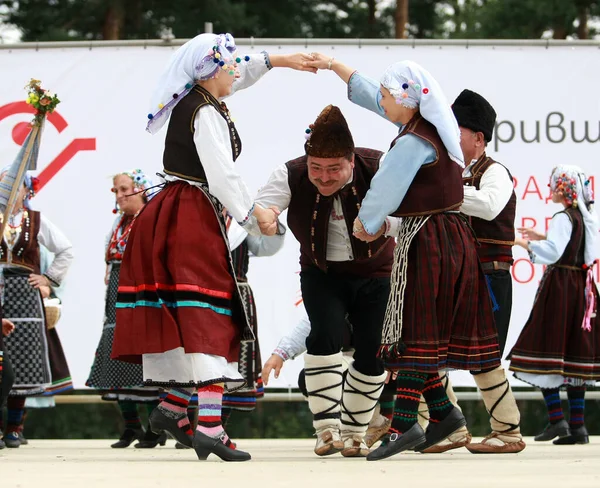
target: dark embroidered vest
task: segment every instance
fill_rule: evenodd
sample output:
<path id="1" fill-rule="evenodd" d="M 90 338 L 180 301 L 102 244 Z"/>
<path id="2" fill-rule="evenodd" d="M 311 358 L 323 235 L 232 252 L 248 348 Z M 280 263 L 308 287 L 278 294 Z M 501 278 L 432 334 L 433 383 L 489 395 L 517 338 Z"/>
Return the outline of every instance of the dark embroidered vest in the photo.
<path id="1" fill-rule="evenodd" d="M 554 265 L 557 266 L 565 266 L 583 269 L 584 262 L 585 238 L 585 227 L 582 214 L 577 208 L 570 207 L 558 213 L 566 213 L 572 224 L 572 228 L 571 237 L 561 257 Z"/>
<path id="2" fill-rule="evenodd" d="M 247 282 L 247 275 L 249 267 L 249 248 L 246 238 L 237 248 L 231 251 L 234 270 L 237 280 L 241 282 Z"/>
<path id="3" fill-rule="evenodd" d="M 410 186 L 400 206 L 392 215 L 400 217 L 430 215 L 458 209 L 462 203 L 464 194 L 463 190 L 461 169 L 458 164 L 451 160 L 445 147 L 434 126 L 417 113 L 405 126 L 401 132 L 392 142 L 391 147 L 393 147 L 397 140 L 407 134 L 412 134 L 428 142 L 436 149 L 436 159 L 431 163 L 421 166 Z"/>
<path id="4" fill-rule="evenodd" d="M 241 152 L 242 146 L 239 136 L 225 104 L 216 100 L 208 91 L 197 85 L 177 103 L 171 114 L 165 141 L 165 148 L 163 158 L 164 173 L 193 181 L 207 182 L 205 172 L 200 161 L 194 141 L 194 121 L 197 113 L 203 106 L 212 105 L 226 121 L 229 129 L 233 159 L 235 161 Z"/>
<path id="5" fill-rule="evenodd" d="M 500 261 L 513 263 L 512 247 L 515 239 L 515 220 L 517 200 L 514 189 L 508 203 L 496 218 L 491 221 L 486 220 L 476 217 L 469 217 L 472 226 L 480 244 L 477 249 L 480 260 L 484 262 Z M 501 164 L 488 157 L 484 153 L 474 165 L 471 169 L 471 177 L 463 178 L 463 184 L 466 186 L 473 186 L 479 190 L 481 179 L 486 170 L 494 163 Z M 509 171 L 505 167 L 511 180 L 512 182 L 512 176 Z"/>
<path id="6" fill-rule="evenodd" d="M 347 273 L 363 277 L 390 276 L 393 257 L 394 239 L 381 237 L 370 243 L 366 243 L 353 237 L 353 224 L 363 200 L 369 188 L 371 180 L 378 169 L 382 152 L 364 148 L 357 148 L 355 152 L 355 163 L 353 181 L 336 194 L 328 197 L 322 196 L 308 178 L 307 155 L 286 163 L 288 170 L 288 180 L 291 191 L 291 199 L 288 209 L 287 219 L 289 227 L 300 244 L 300 263 L 302 268 L 315 267 L 325 271 L 329 268 L 342 273 Z M 327 262 L 326 258 L 329 221 L 335 196 L 340 196 L 344 217 L 351 243 L 354 260 L 339 263 Z"/>
<path id="7" fill-rule="evenodd" d="M 3 237 L 0 243 L 0 263 L 23 268 L 36 274 L 40 274 L 40 252 L 38 240 L 38 235 L 40 224 L 40 212 L 29 210 L 24 210 L 20 235 L 10 254 L 5 240 Z"/>

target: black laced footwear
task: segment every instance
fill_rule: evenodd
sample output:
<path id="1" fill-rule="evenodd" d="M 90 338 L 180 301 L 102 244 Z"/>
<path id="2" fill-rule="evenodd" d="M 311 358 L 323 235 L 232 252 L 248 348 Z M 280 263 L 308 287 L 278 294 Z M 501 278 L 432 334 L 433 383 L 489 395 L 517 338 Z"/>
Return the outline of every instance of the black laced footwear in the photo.
<path id="1" fill-rule="evenodd" d="M 385 459 L 401 452 L 412 449 L 419 445 L 424 443 L 426 439 L 425 433 L 419 424 L 415 423 L 412 427 L 402 434 L 394 432 L 385 436 L 380 446 L 376 449 L 371 451 L 366 457 L 367 461 L 375 461 Z"/>
<path id="2" fill-rule="evenodd" d="M 9 432 L 4 435 L 3 439 L 4 443 L 7 448 L 19 448 L 21 444 L 19 437 L 17 432 Z"/>
<path id="3" fill-rule="evenodd" d="M 186 416 L 185 415 L 178 419 L 172 418 L 165 415 L 159 408 L 155 408 L 152 412 L 149 418 L 150 429 L 156 434 L 161 434 L 164 430 L 173 438 L 180 443 L 190 448 L 192 447 L 192 438 L 185 433 L 178 425 L 179 421 Z"/>
<path id="4" fill-rule="evenodd" d="M 119 440 L 111 445 L 111 448 L 120 448 L 120 449 L 129 447 L 134 441 L 143 439 L 144 434 L 144 429 L 126 429 L 121 436 Z"/>
<path id="5" fill-rule="evenodd" d="M 223 441 L 225 435 L 224 431 L 220 438 L 212 438 L 196 430 L 193 440 L 193 447 L 197 455 L 199 460 L 206 460 L 210 453 L 217 455 L 221 460 L 231 462 L 239 462 L 246 461 L 251 459 L 251 455 L 246 452 L 226 446 Z"/>
<path id="6" fill-rule="evenodd" d="M 534 437 L 534 441 L 549 441 L 557 437 L 564 437 L 570 435 L 570 430 L 569 425 L 565 419 L 560 420 L 560 421 L 553 424 L 547 424 L 543 431 L 539 434 Z"/>
<path id="7" fill-rule="evenodd" d="M 444 420 L 436 423 L 430 422 L 426 430 L 426 437 L 425 442 L 415 448 L 415 451 L 423 451 L 439 443 L 464 426 L 466 426 L 466 420 L 461 411 L 455 406 L 452 411 L 448 414 Z"/>
<path id="8" fill-rule="evenodd" d="M 553 441 L 553 444 L 558 445 L 589 444 L 589 436 L 586 428 L 583 424 L 582 426 L 574 429 L 568 429 L 571 431 L 568 435 L 560 437 Z"/>
<path id="9" fill-rule="evenodd" d="M 134 445 L 135 448 L 144 449 L 149 449 L 154 448 L 158 445 L 165 446 L 167 439 L 167 434 L 164 432 L 160 434 L 156 434 L 149 428 L 145 433 L 143 437 L 139 442 Z"/>

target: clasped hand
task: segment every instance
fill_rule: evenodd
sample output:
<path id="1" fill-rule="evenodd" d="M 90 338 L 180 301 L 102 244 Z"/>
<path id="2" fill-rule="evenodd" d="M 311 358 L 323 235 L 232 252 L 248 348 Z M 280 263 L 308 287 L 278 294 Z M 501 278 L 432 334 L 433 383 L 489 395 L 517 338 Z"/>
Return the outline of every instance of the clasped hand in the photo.
<path id="1" fill-rule="evenodd" d="M 257 220 L 260 230 L 262 234 L 268 236 L 272 236 L 276 234 L 278 227 L 278 217 L 280 213 L 279 209 L 275 205 L 265 209 L 261 206 L 257 204 L 255 207 L 254 214 Z"/>
<path id="2" fill-rule="evenodd" d="M 366 232 L 362 223 L 357 216 L 353 224 L 353 235 L 358 239 L 365 242 L 371 242 L 377 240 L 384 233 L 385 229 L 385 222 L 376 234 L 372 235 Z"/>

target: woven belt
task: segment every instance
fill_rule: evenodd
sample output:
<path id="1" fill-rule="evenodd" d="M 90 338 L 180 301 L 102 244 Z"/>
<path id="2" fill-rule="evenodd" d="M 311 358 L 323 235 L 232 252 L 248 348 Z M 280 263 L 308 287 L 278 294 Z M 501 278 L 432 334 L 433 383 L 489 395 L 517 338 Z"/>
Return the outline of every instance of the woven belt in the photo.
<path id="1" fill-rule="evenodd" d="M 484 272 L 489 271 L 493 271 L 502 270 L 509 271 L 512 265 L 508 262 L 497 261 L 493 261 L 491 262 L 485 262 L 481 263 L 483 268 Z"/>

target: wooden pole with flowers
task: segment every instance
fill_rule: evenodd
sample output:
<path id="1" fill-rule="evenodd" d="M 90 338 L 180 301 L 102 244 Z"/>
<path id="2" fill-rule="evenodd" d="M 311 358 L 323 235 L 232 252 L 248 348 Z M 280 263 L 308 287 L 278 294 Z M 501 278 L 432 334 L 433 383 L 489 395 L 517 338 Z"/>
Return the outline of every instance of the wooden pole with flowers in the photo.
<path id="1" fill-rule="evenodd" d="M 14 209 L 19 191 L 24 182 L 27 171 L 37 169 L 37 162 L 42 132 L 47 115 L 53 112 L 60 101 L 57 96 L 42 88 L 39 80 L 32 79 L 24 88 L 29 91 L 26 103 L 32 106 L 35 110 L 34 118 L 31 122 L 31 129 L 14 161 L 7 171 L 0 177 L 0 209 L 1 214 L 0 236 L 3 236 L 7 222 Z"/>

